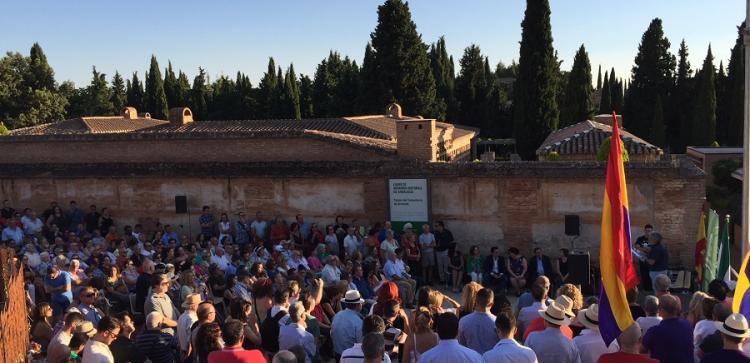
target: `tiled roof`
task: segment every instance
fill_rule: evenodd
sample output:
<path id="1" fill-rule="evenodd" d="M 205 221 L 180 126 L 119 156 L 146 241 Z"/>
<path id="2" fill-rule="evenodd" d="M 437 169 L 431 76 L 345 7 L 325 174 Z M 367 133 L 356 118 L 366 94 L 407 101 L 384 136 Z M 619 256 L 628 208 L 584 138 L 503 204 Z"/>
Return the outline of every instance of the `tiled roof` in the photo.
<path id="1" fill-rule="evenodd" d="M 602 142 L 612 134 L 612 127 L 608 125 L 588 120 L 552 132 L 537 150 L 536 155 L 545 155 L 554 151 L 561 155 L 570 154 L 596 154 Z M 629 154 L 662 154 L 662 150 L 658 147 L 622 129 L 621 137 L 626 148 Z"/>
<path id="2" fill-rule="evenodd" d="M 168 123 L 167 121 L 147 118 L 132 119 L 128 119 L 118 116 L 110 117 L 84 117 L 64 120 L 56 122 L 12 130 L 12 136 L 53 135 L 68 135 L 91 134 L 122 133 L 137 131 L 138 130 Z"/>

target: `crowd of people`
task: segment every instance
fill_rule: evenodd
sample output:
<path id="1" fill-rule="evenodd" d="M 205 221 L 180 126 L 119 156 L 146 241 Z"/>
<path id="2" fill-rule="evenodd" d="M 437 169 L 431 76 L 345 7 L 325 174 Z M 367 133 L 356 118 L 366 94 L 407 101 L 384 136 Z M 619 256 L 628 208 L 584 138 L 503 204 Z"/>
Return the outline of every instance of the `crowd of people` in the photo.
<path id="1" fill-rule="evenodd" d="M 389 222 L 367 226 L 338 216 L 325 226 L 305 221 L 299 214 L 289 226 L 280 215 L 268 222 L 260 211 L 250 220 L 243 211 L 232 217 L 222 212 L 217 220 L 207 205 L 199 218 L 201 233 L 193 240 L 168 225 L 120 225 L 109 210 L 91 205 L 85 212 L 72 200 L 65 209 L 54 202 L 40 214 L 31 209 L 17 210 L 6 200 L 0 213 L 2 243 L 15 248 L 23 267 L 30 315 L 29 336 L 34 360 L 51 362 L 115 363 L 324 362 L 399 362 L 403 363 L 480 362 L 604 363 L 623 362 L 746 362 L 744 341 L 750 334 L 747 321 L 741 314 L 731 314 L 729 288 L 720 280 L 711 283 L 708 293 L 696 292 L 685 310 L 679 297 L 669 293 L 670 280 L 661 269 L 667 258 L 658 233 L 650 231 L 645 244 L 639 245 L 654 292 L 638 304 L 638 289 L 627 291 L 634 322 L 608 347 L 599 332 L 599 303 L 596 296 L 584 298 L 579 287 L 570 283 L 567 249 L 554 262 L 537 247 L 527 260 L 516 247 L 509 247 L 505 256 L 497 246 L 483 254 L 480 246 L 471 246 L 464 256 L 462 246 L 442 222 L 415 227 L 408 223 L 395 232 Z M 460 292 L 459 302 L 439 290 Z"/>

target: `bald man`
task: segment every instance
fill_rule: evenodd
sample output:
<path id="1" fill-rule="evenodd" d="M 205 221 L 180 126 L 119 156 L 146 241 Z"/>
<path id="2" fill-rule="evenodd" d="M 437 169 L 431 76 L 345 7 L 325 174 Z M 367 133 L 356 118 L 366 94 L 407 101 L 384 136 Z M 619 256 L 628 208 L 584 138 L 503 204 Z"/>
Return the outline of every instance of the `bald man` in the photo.
<path id="1" fill-rule="evenodd" d="M 661 323 L 649 329 L 643 337 L 642 344 L 642 352 L 649 352 L 651 357 L 657 359 L 662 363 L 694 363 L 694 358 L 693 353 L 694 349 L 693 344 L 693 330 L 690 322 L 680 317 L 682 312 L 681 302 L 678 297 L 671 295 L 664 295 L 659 298 L 659 316 L 663 319 Z"/>
<path id="2" fill-rule="evenodd" d="M 659 363 L 659 361 L 640 354 L 640 340 L 642 335 L 640 326 L 636 323 L 633 323 L 630 327 L 623 331 L 617 339 L 620 348 L 619 352 L 603 354 L 596 363 L 618 363 L 622 362 L 639 363 Z"/>

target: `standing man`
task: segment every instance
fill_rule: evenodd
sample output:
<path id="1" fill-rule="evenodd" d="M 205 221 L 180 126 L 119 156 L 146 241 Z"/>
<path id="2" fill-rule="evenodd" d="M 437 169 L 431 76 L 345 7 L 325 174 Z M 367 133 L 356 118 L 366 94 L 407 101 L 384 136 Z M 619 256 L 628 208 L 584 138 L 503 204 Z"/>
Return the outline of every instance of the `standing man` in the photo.
<path id="1" fill-rule="evenodd" d="M 69 227 L 69 231 L 77 233 L 82 232 L 80 228 L 84 225 L 84 215 L 83 211 L 78 208 L 76 201 L 70 201 L 70 208 L 68 213 Z"/>
<path id="2" fill-rule="evenodd" d="M 642 285 L 642 291 L 652 291 L 652 282 L 649 276 L 649 265 L 646 260 L 646 256 L 648 255 L 649 251 L 649 242 L 650 236 L 653 231 L 653 226 L 650 224 L 646 224 L 644 227 L 644 234 L 636 239 L 634 246 L 637 251 L 641 254 L 642 258 L 639 259 L 639 262 Z"/>
<path id="3" fill-rule="evenodd" d="M 436 260 L 436 267 L 438 270 L 438 275 L 440 280 L 440 284 L 448 284 L 447 275 L 449 264 L 449 251 L 455 248 L 454 238 L 452 232 L 444 227 L 444 221 L 437 221 L 435 224 L 435 229 L 434 236 L 436 244 L 435 248 Z"/>
<path id="4" fill-rule="evenodd" d="M 109 345 L 118 337 L 121 324 L 117 319 L 107 316 L 102 318 L 97 326 L 97 333 L 87 342 L 83 351 L 83 356 L 82 363 L 114 363 L 114 358 L 110 350 Z"/>
<path id="5" fill-rule="evenodd" d="M 47 362 L 52 363 L 60 363 L 67 362 L 70 352 L 69 344 L 73 334 L 79 324 L 85 321 L 83 315 L 75 311 L 71 311 L 65 316 L 63 328 L 58 333 L 52 337 L 47 349 Z"/>
<path id="6" fill-rule="evenodd" d="M 201 233 L 208 239 L 214 236 L 215 232 L 215 217 L 211 214 L 209 206 L 203 206 L 201 215 L 199 218 L 199 222 L 201 229 Z"/>
<path id="7" fill-rule="evenodd" d="M 250 225 L 251 236 L 253 242 L 264 241 L 266 240 L 267 222 L 263 218 L 263 213 L 260 211 L 258 211 L 255 218 Z"/>
<path id="8" fill-rule="evenodd" d="M 547 308 L 537 313 L 545 320 L 545 330 L 531 333 L 524 344 L 534 351 L 540 363 L 581 363 L 580 354 L 575 344 L 561 332 L 561 326 L 570 324 L 570 320 L 565 313 L 565 309 L 556 302 L 552 302 Z"/>
<path id="9" fill-rule="evenodd" d="M 613 353 L 619 350 L 618 344 L 614 341 L 608 348 L 599 332 L 599 317 L 598 304 L 592 304 L 587 309 L 578 311 L 577 321 L 585 327 L 578 336 L 572 340 L 580 352 L 582 363 L 596 363 L 602 354 L 609 353 Z"/>
<path id="10" fill-rule="evenodd" d="M 642 334 L 640 326 L 636 323 L 633 323 L 630 327 L 625 330 L 617 337 L 617 341 L 620 347 L 620 351 L 603 355 L 599 358 L 598 363 L 620 363 L 624 362 L 631 363 L 659 363 L 659 361 L 640 354 L 640 342 Z"/>
<path id="11" fill-rule="evenodd" d="M 499 339 L 495 333 L 495 323 L 496 317 L 490 312 L 494 299 L 494 294 L 492 290 L 488 288 L 484 288 L 478 291 L 476 298 L 476 304 L 473 312 L 461 318 L 459 322 L 459 328 L 458 341 L 463 345 L 481 354 L 483 354 L 493 348 Z"/>
<path id="12" fill-rule="evenodd" d="M 655 282 L 658 275 L 667 275 L 668 263 L 668 253 L 662 242 L 662 238 L 661 234 L 653 232 L 649 238 L 649 251 L 646 262 L 649 264 L 649 276 L 652 281 L 652 286 L 655 286 Z"/>
<path id="13" fill-rule="evenodd" d="M 353 347 L 355 343 L 361 342 L 362 338 L 362 333 L 363 319 L 360 313 L 364 302 L 358 290 L 350 290 L 346 292 L 345 297 L 341 299 L 344 309 L 336 313 L 331 324 L 331 331 L 330 333 L 333 344 L 335 354 L 339 357 L 345 350 Z"/>
<path id="14" fill-rule="evenodd" d="M 493 349 L 483 354 L 483 358 L 486 363 L 537 363 L 537 359 L 534 351 L 527 347 L 521 345 L 513 338 L 517 330 L 515 325 L 516 321 L 512 314 L 507 311 L 501 311 L 499 315 L 496 317 L 495 324 L 497 336 L 499 340 Z"/>
<path id="15" fill-rule="evenodd" d="M 84 218 L 85 220 L 85 226 L 87 233 L 91 233 L 98 228 L 101 215 L 97 210 L 96 205 L 90 205 L 89 213 L 86 214 Z"/>
<path id="16" fill-rule="evenodd" d="M 344 238 L 344 244 L 346 255 L 348 259 L 353 259 L 355 253 L 360 250 L 361 246 L 362 246 L 362 242 L 359 237 L 355 233 L 355 228 L 350 226 L 347 230 L 347 234 Z"/>
<path id="17" fill-rule="evenodd" d="M 746 363 L 750 362 L 750 358 L 743 353 L 743 346 L 747 338 L 750 337 L 750 332 L 746 318 L 742 314 L 734 313 L 729 316 L 724 322 L 713 322 L 721 335 L 723 343 L 723 349 L 716 351 L 705 356 L 701 361 L 703 363 L 727 363 L 731 362 L 742 363 Z"/>
<path id="18" fill-rule="evenodd" d="M 252 238 L 251 233 L 250 223 L 247 221 L 245 212 L 238 212 L 238 219 L 235 223 L 234 234 L 234 240 L 237 244 L 240 250 L 244 250 L 244 247 L 249 244 Z"/>
<path id="19" fill-rule="evenodd" d="M 478 363 L 484 363 L 481 355 L 473 350 L 459 344 L 457 339 L 459 327 L 459 321 L 457 316 L 453 313 L 442 313 L 437 316 L 436 321 L 437 332 L 440 339 L 438 345 L 424 352 L 419 358 L 418 363 L 441 363 L 445 362 Z"/>
<path id="20" fill-rule="evenodd" d="M 222 332 L 222 336 L 224 343 L 224 349 L 209 353 L 208 358 L 208 363 L 265 363 L 266 359 L 260 350 L 246 350 L 242 348 L 245 336 L 244 332 L 245 328 L 244 324 L 238 320 L 232 319 L 224 325 Z"/>
<path id="21" fill-rule="evenodd" d="M 422 226 L 423 233 L 419 237 L 419 245 L 422 252 L 422 257 L 421 262 L 425 284 L 430 285 L 433 278 L 433 268 L 435 265 L 435 254 L 436 240 L 434 235 L 430 231 L 430 227 L 427 223 Z"/>
<path id="22" fill-rule="evenodd" d="M 302 303 L 298 301 L 293 304 L 289 307 L 289 319 L 290 323 L 281 327 L 279 335 L 279 349 L 284 350 L 288 350 L 294 346 L 298 345 L 303 347 L 306 355 L 305 362 L 310 363 L 312 358 L 316 355 L 317 349 L 315 339 L 312 334 L 306 331 L 307 326 L 305 322 L 306 311 Z"/>
<path id="23" fill-rule="evenodd" d="M 153 275 L 151 282 L 151 293 L 146 300 L 144 306 L 144 314 L 147 315 L 155 311 L 164 315 L 160 325 L 162 327 L 161 332 L 174 335 L 177 326 L 178 312 L 167 292 L 168 292 L 171 281 L 168 275 L 162 273 L 158 273 Z"/>
<path id="24" fill-rule="evenodd" d="M 663 319 L 661 323 L 649 329 L 642 338 L 642 352 L 649 352 L 651 357 L 658 360 L 662 363 L 694 363 L 693 330 L 690 322 L 681 318 L 682 313 L 681 302 L 679 298 L 671 295 L 664 295 L 659 298 L 659 315 Z"/>
<path id="25" fill-rule="evenodd" d="M 297 223 L 298 223 L 302 237 L 304 241 L 308 241 L 310 237 L 310 231 L 311 231 L 310 227 L 311 227 L 309 223 L 305 222 L 302 214 L 297 214 L 295 217 Z"/>
<path id="26" fill-rule="evenodd" d="M 183 309 L 185 309 L 178 319 L 177 330 L 177 334 L 176 334 L 180 349 L 181 354 L 180 356 L 182 360 L 189 355 L 190 349 L 190 344 L 191 328 L 198 320 L 197 313 L 197 308 L 201 301 L 200 294 L 194 293 L 188 295 L 182 305 Z"/>

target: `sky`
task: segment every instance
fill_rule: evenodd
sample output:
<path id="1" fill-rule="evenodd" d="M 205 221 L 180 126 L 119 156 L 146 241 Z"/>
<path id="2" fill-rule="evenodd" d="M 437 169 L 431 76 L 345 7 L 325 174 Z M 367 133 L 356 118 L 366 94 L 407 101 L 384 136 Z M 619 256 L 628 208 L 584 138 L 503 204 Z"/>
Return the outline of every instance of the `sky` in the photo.
<path id="1" fill-rule="evenodd" d="M 128 77 L 136 70 L 141 76 L 148 67 L 150 56 L 155 54 L 163 70 L 169 60 L 192 79 L 201 65 L 213 78 L 222 74 L 234 76 L 238 70 L 247 73 L 255 85 L 265 71 L 270 55 L 284 68 L 293 62 L 296 72 L 313 76 L 317 64 L 333 49 L 361 63 L 365 47 L 377 22 L 377 8 L 383 1 L 357 0 L 196 1 L 192 0 L 166 1 L 148 0 L 110 1 L 8 0 L 0 8 L 0 52 L 12 51 L 27 54 L 34 41 L 40 43 L 56 73 L 57 81 L 73 80 L 79 87 L 90 83 L 92 66 L 111 77 L 116 70 Z M 605 69 L 614 67 L 618 76 L 629 75 L 641 36 L 653 18 L 660 17 L 675 55 L 682 39 L 688 44 L 692 68 L 700 67 L 710 43 L 718 66 L 720 59 L 726 64 L 737 35 L 736 28 L 745 16 L 744 0 L 627 0 L 551 0 L 553 45 L 563 62 L 561 68 L 569 71 L 576 50 L 584 43 L 591 60 L 594 82 L 598 65 Z M 413 19 L 426 44 L 434 43 L 440 36 L 445 36 L 449 53 L 458 61 L 468 45 L 477 43 L 493 65 L 500 61 L 507 64 L 518 57 L 521 26 L 526 0 L 414 0 L 409 2 Z"/>

